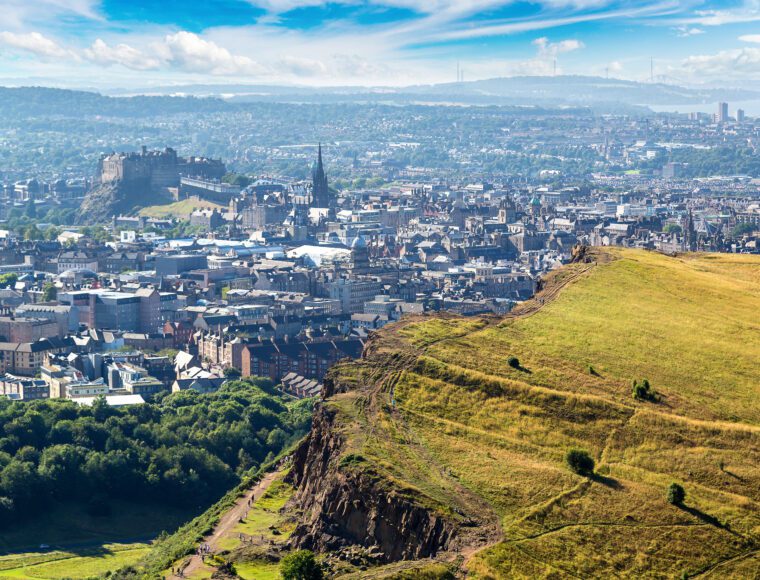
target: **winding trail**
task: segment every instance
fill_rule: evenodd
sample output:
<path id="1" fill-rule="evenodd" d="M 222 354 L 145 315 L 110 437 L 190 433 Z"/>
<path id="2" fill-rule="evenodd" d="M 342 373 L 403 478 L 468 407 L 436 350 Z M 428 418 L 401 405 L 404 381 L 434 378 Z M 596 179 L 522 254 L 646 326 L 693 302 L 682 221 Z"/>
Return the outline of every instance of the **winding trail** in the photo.
<path id="1" fill-rule="evenodd" d="M 219 540 L 228 532 L 232 530 L 246 514 L 255 500 L 261 498 L 275 480 L 283 473 L 282 469 L 268 473 L 251 488 L 246 491 L 227 512 L 223 514 L 211 533 L 203 539 L 201 543 L 207 544 L 211 554 L 216 552 Z M 189 559 L 185 559 L 176 570 L 178 572 L 167 577 L 173 580 L 192 578 L 193 574 L 204 566 L 203 557 L 195 552 Z"/>

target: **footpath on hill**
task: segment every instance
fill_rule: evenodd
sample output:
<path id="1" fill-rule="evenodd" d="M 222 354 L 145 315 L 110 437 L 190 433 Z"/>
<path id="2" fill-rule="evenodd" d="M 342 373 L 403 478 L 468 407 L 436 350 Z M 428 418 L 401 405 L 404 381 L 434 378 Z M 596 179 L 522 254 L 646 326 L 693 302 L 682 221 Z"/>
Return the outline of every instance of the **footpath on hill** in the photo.
<path id="1" fill-rule="evenodd" d="M 190 578 L 204 566 L 203 556 L 214 554 L 218 548 L 217 543 L 228 532 L 232 530 L 245 515 L 256 500 L 261 498 L 272 484 L 283 471 L 279 469 L 268 473 L 254 486 L 248 490 L 236 502 L 233 507 L 222 516 L 212 532 L 202 540 L 201 544 L 206 546 L 205 554 L 196 551 L 189 559 L 186 558 L 180 566 L 174 569 L 174 573 L 169 575 L 168 578 L 177 580 Z"/>

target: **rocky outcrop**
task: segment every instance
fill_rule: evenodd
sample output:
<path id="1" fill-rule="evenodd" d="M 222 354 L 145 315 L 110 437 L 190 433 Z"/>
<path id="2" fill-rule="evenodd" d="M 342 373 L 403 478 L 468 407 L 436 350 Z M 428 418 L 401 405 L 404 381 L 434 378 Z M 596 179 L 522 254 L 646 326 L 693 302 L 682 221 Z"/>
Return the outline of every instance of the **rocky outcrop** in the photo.
<path id="1" fill-rule="evenodd" d="M 390 561 L 428 557 L 448 548 L 456 537 L 458 524 L 423 506 L 367 469 L 360 457 L 345 454 L 343 437 L 335 424 L 336 412 L 323 405 L 315 411 L 311 433 L 294 455 L 294 465 L 288 477 L 297 489 L 292 504 L 300 513 L 300 521 L 291 539 L 296 546 L 321 551 L 334 551 L 352 545 L 380 548 L 383 560 Z"/>
<path id="2" fill-rule="evenodd" d="M 122 180 L 102 183 L 87 193 L 77 215 L 77 224 L 99 224 L 110 222 L 113 216 L 117 216 L 121 214 L 133 214 L 136 208 L 170 202 L 171 200 L 166 196 L 151 190 L 147 180 L 134 180 L 128 181 Z"/>

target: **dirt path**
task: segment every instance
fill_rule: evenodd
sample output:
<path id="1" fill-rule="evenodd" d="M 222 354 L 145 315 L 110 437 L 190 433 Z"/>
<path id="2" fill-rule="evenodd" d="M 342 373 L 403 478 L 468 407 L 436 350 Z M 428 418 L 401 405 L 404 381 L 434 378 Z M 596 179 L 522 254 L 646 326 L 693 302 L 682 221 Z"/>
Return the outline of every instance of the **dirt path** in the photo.
<path id="1" fill-rule="evenodd" d="M 266 474 L 259 482 L 236 501 L 235 505 L 224 514 L 215 527 L 212 533 L 204 538 L 202 543 L 207 545 L 211 554 L 216 552 L 218 542 L 226 533 L 234 528 L 250 509 L 249 501 L 252 505 L 255 500 L 261 498 L 267 490 L 282 472 L 280 469 Z M 182 565 L 177 570 L 177 574 L 168 575 L 168 578 L 173 579 L 191 578 L 193 574 L 203 567 L 203 558 L 196 552 Z"/>

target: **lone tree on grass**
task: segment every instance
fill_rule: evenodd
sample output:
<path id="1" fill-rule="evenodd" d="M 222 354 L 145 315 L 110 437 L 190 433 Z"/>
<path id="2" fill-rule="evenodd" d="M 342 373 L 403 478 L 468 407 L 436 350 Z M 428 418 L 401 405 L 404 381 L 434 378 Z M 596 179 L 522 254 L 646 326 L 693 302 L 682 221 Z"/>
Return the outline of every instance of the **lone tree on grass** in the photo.
<path id="1" fill-rule="evenodd" d="M 656 401 L 656 395 L 649 382 L 647 379 L 643 379 L 642 383 L 638 383 L 635 379 L 633 382 L 633 395 L 635 399 L 652 401 Z"/>
<path id="2" fill-rule="evenodd" d="M 280 567 L 280 574 L 284 580 L 323 580 L 323 572 L 313 553 L 308 550 L 301 550 L 292 553 L 286 556 L 281 560 Z"/>
<path id="3" fill-rule="evenodd" d="M 579 449 L 570 449 L 566 455 L 566 461 L 571 470 L 578 474 L 587 476 L 593 474 L 595 465 L 594 460 L 587 451 Z"/>
<path id="4" fill-rule="evenodd" d="M 684 488 L 680 485 L 674 482 L 668 487 L 667 494 L 667 498 L 668 502 L 674 505 L 678 506 L 682 505 L 685 500 L 686 494 Z"/>
<path id="5" fill-rule="evenodd" d="M 507 360 L 509 366 L 516 369 L 520 369 L 521 367 L 520 362 L 518 358 L 514 356 L 510 356 Z"/>

